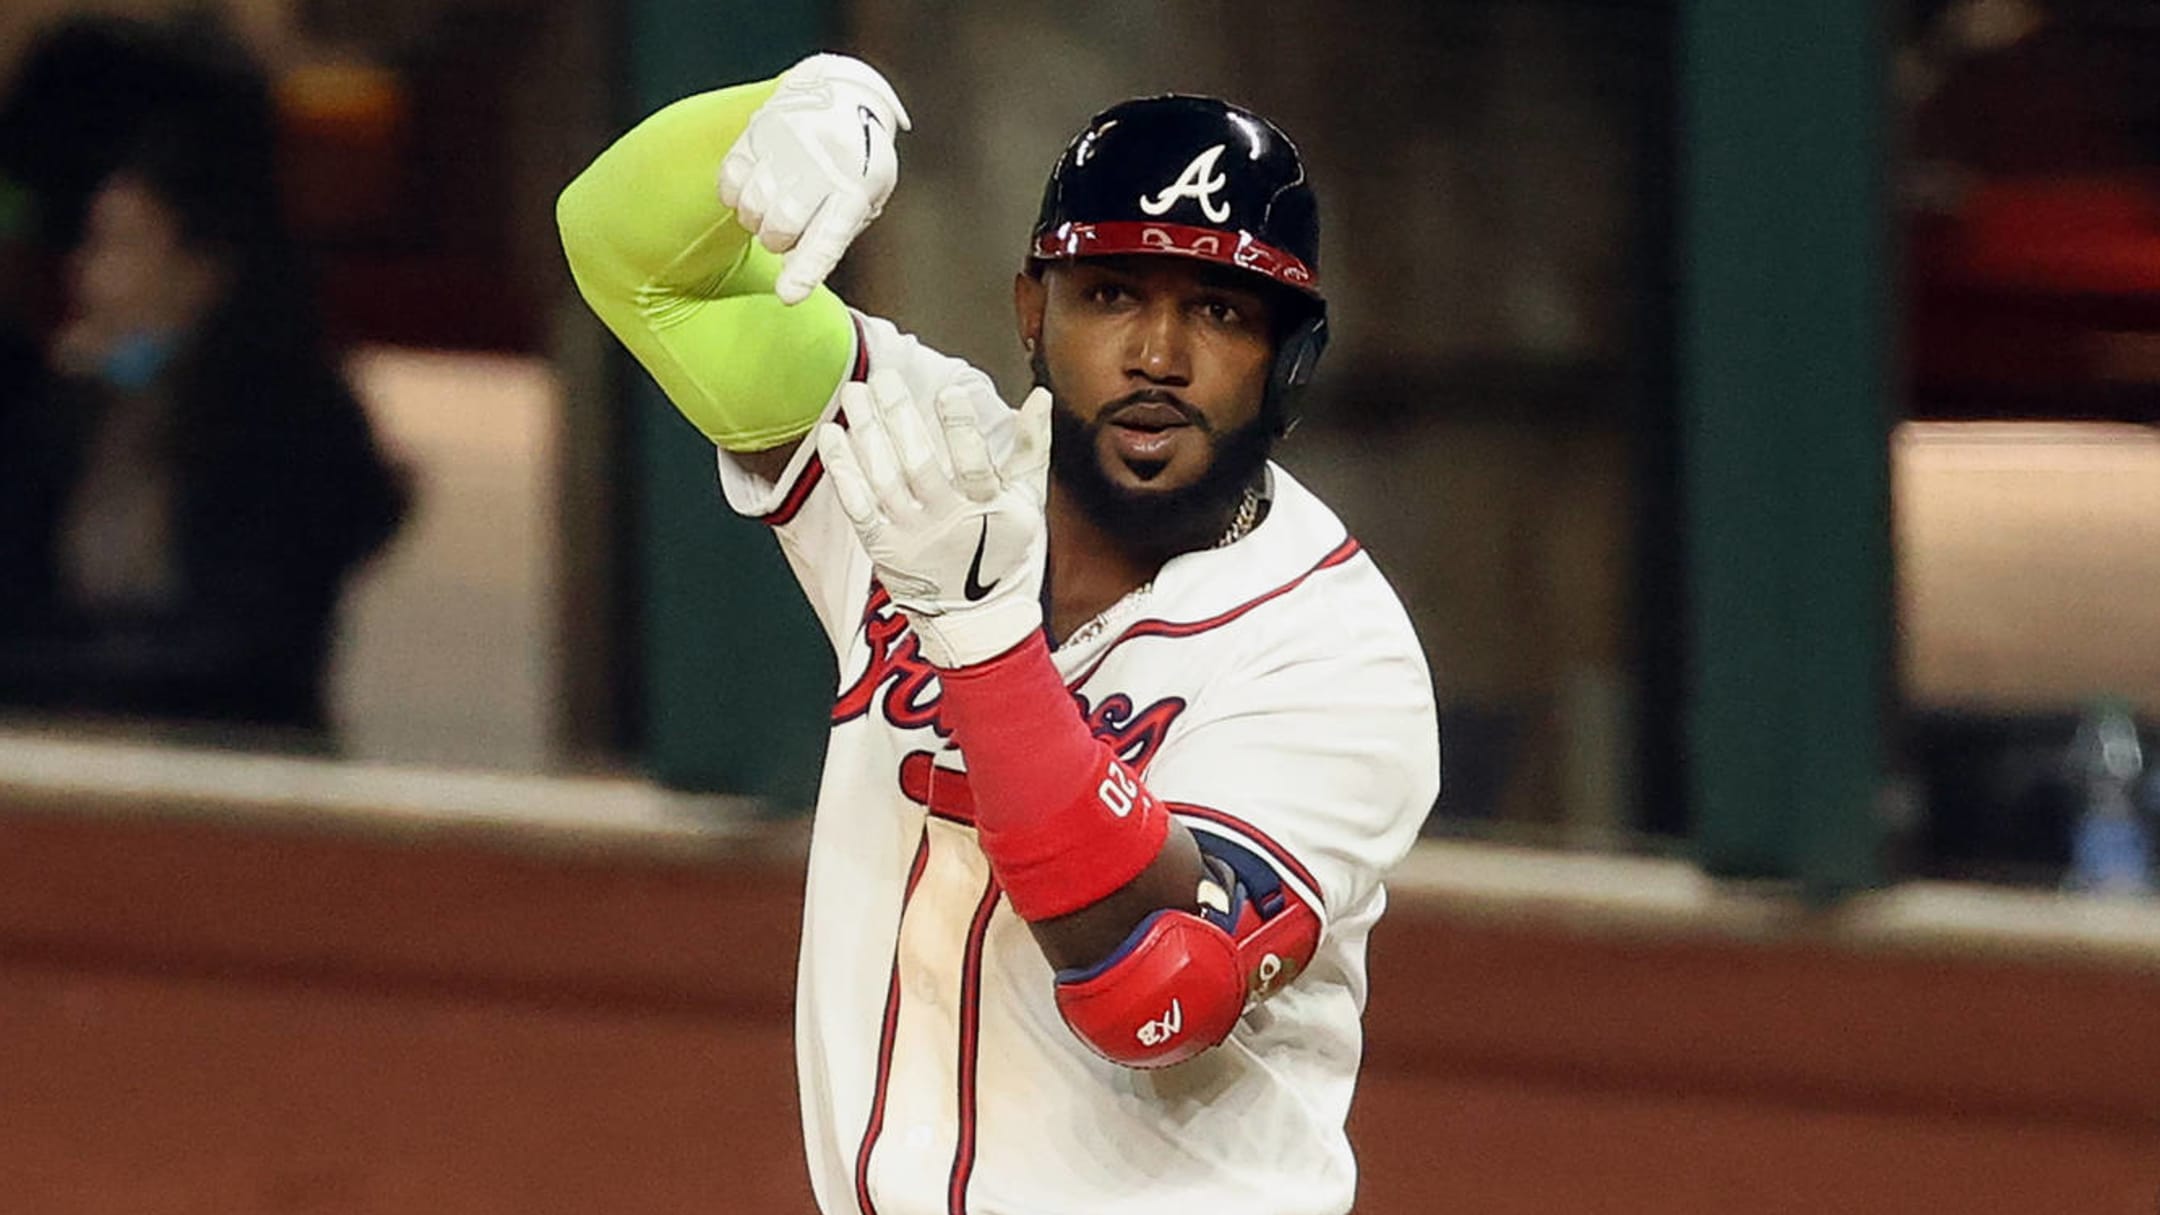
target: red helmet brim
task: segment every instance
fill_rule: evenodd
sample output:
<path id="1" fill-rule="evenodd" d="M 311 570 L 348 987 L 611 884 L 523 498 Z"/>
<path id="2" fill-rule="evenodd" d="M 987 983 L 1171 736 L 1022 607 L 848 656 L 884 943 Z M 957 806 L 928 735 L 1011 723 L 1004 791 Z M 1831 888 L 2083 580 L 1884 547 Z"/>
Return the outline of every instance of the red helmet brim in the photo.
<path id="1" fill-rule="evenodd" d="M 1255 273 L 1317 299 L 1321 296 L 1314 274 L 1301 260 L 1244 232 L 1188 225 L 1130 221 L 1112 221 L 1096 223 L 1067 222 L 1042 234 L 1033 245 L 1032 257 L 1045 260 L 1136 254 L 1178 256 L 1208 261 Z"/>

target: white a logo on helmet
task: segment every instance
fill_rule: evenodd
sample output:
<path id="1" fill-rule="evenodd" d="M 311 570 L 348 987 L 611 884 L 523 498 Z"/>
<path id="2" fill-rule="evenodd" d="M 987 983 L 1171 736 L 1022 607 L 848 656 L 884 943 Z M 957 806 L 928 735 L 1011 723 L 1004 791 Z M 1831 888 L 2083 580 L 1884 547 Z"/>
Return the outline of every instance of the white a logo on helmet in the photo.
<path id="1" fill-rule="evenodd" d="M 1227 176 L 1215 173 L 1216 164 L 1227 145 L 1217 144 L 1200 153 L 1185 167 L 1176 180 L 1152 197 L 1142 195 L 1137 203 L 1147 215 L 1158 216 L 1165 214 L 1182 197 L 1196 200 L 1209 222 L 1220 224 L 1230 218 L 1231 208 L 1228 202 L 1215 199 L 1214 195 L 1227 185 Z"/>

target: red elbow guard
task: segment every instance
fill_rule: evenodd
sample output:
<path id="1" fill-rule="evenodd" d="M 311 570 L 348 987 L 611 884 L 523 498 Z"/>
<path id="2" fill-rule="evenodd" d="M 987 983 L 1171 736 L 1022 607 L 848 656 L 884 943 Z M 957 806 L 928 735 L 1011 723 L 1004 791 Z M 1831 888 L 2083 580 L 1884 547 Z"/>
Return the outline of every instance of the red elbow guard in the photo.
<path id="1" fill-rule="evenodd" d="M 1226 931 L 1201 917 L 1184 911 L 1166 910 L 1155 913 L 1135 931 L 1136 940 L 1096 968 L 1061 974 L 1055 997 L 1062 1016 L 1075 1034 L 1105 1058 L 1127 1067 L 1155 1069 L 1183 1062 L 1228 1038 L 1244 1008 L 1247 987 L 1240 972 L 1238 947 Z"/>
<path id="2" fill-rule="evenodd" d="M 1182 1062 L 1227 1039 L 1246 1007 L 1267 999 L 1296 979 L 1315 956 L 1322 929 L 1320 917 L 1308 903 L 1251 860 L 1252 879 L 1260 888 L 1256 899 L 1233 865 L 1208 851 L 1249 855 L 1221 840 L 1202 845 L 1210 876 L 1203 884 L 1201 914 L 1167 908 L 1148 917 L 1110 957 L 1090 968 L 1059 972 L 1056 1000 L 1067 1025 L 1096 1052 L 1123 1066 L 1152 1069 Z"/>

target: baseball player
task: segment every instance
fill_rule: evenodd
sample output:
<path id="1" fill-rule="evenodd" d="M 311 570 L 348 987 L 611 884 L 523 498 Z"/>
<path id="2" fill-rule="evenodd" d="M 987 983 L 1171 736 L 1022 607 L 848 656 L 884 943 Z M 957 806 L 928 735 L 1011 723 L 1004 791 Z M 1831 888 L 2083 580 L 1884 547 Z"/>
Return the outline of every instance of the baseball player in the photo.
<path id="1" fill-rule="evenodd" d="M 1370 559 L 1325 506 L 1268 458 L 1326 341 L 1314 199 L 1294 145 L 1266 119 L 1218 100 L 1174 95 L 1127 101 L 1094 118 L 1057 160 L 1013 295 L 1036 386 L 1014 411 L 981 372 L 841 303 L 820 283 L 892 191 L 905 110 L 886 80 L 859 60 L 819 54 L 771 80 L 694 96 L 660 110 L 609 148 L 562 194 L 558 215 L 572 270 L 589 304 L 719 450 L 719 480 L 733 509 L 770 524 L 834 649 L 840 678 L 811 847 L 796 1010 L 801 1109 L 816 1199 L 829 1215 L 1049 1215 L 1198 1210 L 1321 1215 L 1350 1209 L 1355 1168 L 1344 1125 L 1360 1055 L 1366 937 L 1384 907 L 1383 873 L 1405 853 L 1438 792 L 1438 732 L 1429 676 L 1403 609 Z"/>

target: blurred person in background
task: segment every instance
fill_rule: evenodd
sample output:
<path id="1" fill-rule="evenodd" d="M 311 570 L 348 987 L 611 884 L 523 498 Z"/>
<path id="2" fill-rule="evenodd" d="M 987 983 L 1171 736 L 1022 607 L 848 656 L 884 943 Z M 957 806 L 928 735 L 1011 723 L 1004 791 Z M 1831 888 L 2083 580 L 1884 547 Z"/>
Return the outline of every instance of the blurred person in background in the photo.
<path id="1" fill-rule="evenodd" d="M 323 683 L 338 601 L 347 576 L 392 536 L 407 506 L 402 475 L 380 452 L 365 415 L 320 336 L 308 281 L 281 226 L 266 142 L 214 124 L 215 108 L 154 120 L 88 195 L 78 242 L 66 261 L 66 318 L 49 344 L 47 385 L 0 408 L 0 703 L 39 710 L 169 717 L 319 730 L 325 726 Z"/>
<path id="2" fill-rule="evenodd" d="M 1900 79 L 1911 114 L 1912 157 L 1904 189 L 1920 220 L 1908 237 L 1908 255 L 1922 290 L 1945 285 L 1998 292 L 2127 299 L 2160 297 L 2160 176 L 2135 127 L 2128 52 L 2100 28 L 2070 20 L 2043 0 L 1952 0 L 1920 6 L 1920 35 L 1900 59 Z M 2018 341 L 1990 331 L 1961 353 L 2005 378 L 2041 378 L 2040 359 L 2052 353 L 2061 365 L 2047 371 L 2056 379 L 2080 377 L 2077 352 L 2056 352 L 2053 342 Z M 1937 344 L 1923 339 L 1918 359 L 1923 374 L 1952 369 L 1936 366 Z M 2150 327 L 2150 306 L 2109 323 L 2116 328 Z M 2043 402 L 2042 414 L 2109 412 Z M 1986 362 L 1990 356 L 2010 361 L 1999 369 Z M 1971 379 L 1976 367 L 1958 366 Z"/>
<path id="3" fill-rule="evenodd" d="M 200 18 L 176 25 L 104 16 L 83 16 L 57 22 L 38 33 L 11 72 L 5 101 L 0 103 L 0 409 L 37 392 L 42 379 L 42 351 L 61 315 L 61 263 L 79 240 L 90 197 L 135 144 L 148 121 L 182 116 L 215 136 L 229 162 L 252 159 L 251 173 L 269 175 L 274 143 L 272 104 L 264 75 L 238 46 Z"/>

